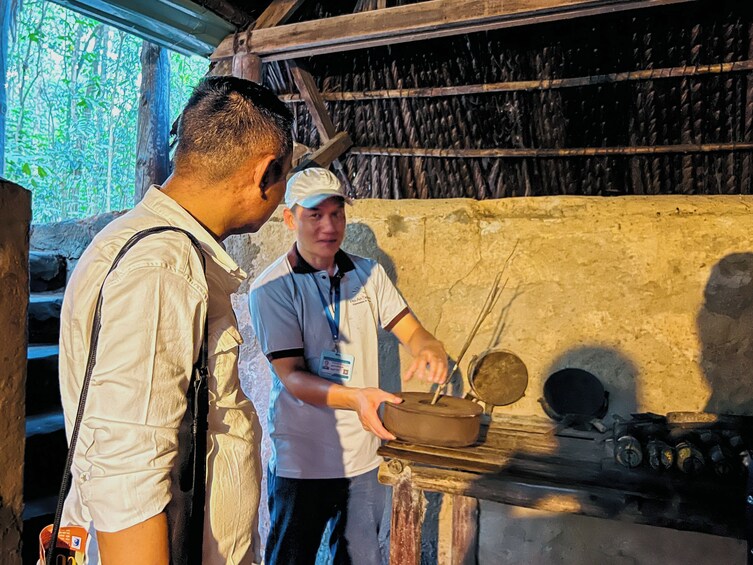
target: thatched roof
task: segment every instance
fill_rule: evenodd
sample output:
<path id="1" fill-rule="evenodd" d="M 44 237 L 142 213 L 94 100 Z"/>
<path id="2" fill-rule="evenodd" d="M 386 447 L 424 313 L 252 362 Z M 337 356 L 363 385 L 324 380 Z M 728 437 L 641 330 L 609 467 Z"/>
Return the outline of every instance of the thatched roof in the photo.
<path id="1" fill-rule="evenodd" d="M 644 0 L 633 5 L 656 7 L 558 21 L 554 16 L 546 23 L 295 58 L 298 64 L 307 67 L 323 96 L 336 129 L 347 133 L 355 146 L 341 159 L 355 195 L 386 198 L 472 197 L 481 199 L 525 195 L 570 194 L 604 195 L 682 193 L 729 194 L 751 192 L 753 133 L 753 2 L 738 0 Z M 287 62 L 275 54 L 264 56 L 265 82 L 292 105 L 297 115 L 296 137 L 313 148 L 322 144 L 307 107 L 300 102 Z M 287 23 L 308 22 L 378 7 L 379 0 L 311 1 L 303 2 Z M 257 18 L 269 3 L 234 0 L 196 0 L 227 19 Z M 250 36 L 236 33 L 231 52 L 262 49 Z M 227 59 L 217 65 L 216 72 L 230 72 Z M 413 4 L 403 0 L 389 0 L 388 6 Z M 556 6 L 557 0 L 541 0 L 535 4 Z M 300 0 L 277 0 L 282 4 L 301 4 Z M 620 0 L 608 0 L 600 5 L 617 5 Z M 563 6 L 576 0 L 560 0 Z"/>
<path id="2" fill-rule="evenodd" d="M 345 161 L 356 195 L 389 198 L 465 197 L 490 198 L 519 195 L 572 194 L 601 195 L 680 193 L 730 194 L 751 192 L 751 153 L 753 138 L 753 7 L 750 2 L 728 1 L 704 2 L 506 30 L 390 46 L 310 58 L 308 65 L 326 99 L 371 95 L 367 91 L 497 84 L 518 90 L 460 95 L 333 101 L 327 104 L 336 127 L 349 133 L 355 146 Z M 298 139 L 314 147 L 320 142 L 305 105 L 295 103 Z M 266 83 L 281 94 L 296 94 L 285 64 L 270 63 Z M 447 150 L 444 157 L 427 157 L 440 151 L 409 157 L 412 148 Z M 582 77 L 593 84 L 582 86 L 563 85 L 556 80 Z"/>

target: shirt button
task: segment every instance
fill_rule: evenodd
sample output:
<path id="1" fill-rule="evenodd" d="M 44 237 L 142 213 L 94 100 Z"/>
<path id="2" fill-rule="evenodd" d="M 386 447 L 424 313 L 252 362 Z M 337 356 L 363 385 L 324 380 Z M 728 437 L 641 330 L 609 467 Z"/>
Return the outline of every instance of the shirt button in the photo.
<path id="1" fill-rule="evenodd" d="M 326 275 L 323 275 L 321 276 L 322 280 L 326 280 L 327 276 L 326 278 Z"/>
<path id="2" fill-rule="evenodd" d="M 90 473 L 88 472 L 83 472 L 82 474 L 81 472 L 80 478 L 81 482 L 86 482 L 90 480 Z"/>

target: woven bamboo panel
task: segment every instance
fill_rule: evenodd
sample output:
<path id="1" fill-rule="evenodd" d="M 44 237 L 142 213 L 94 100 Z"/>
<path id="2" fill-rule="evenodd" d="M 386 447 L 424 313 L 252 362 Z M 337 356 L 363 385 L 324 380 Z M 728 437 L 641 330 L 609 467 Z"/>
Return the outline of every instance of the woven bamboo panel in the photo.
<path id="1" fill-rule="evenodd" d="M 351 154 L 344 162 L 356 197 L 389 198 L 497 198 L 528 195 L 717 194 L 750 194 L 753 151 L 730 146 L 753 141 L 753 71 L 702 72 L 701 66 L 753 60 L 753 3 L 733 0 L 701 2 L 549 24 L 412 43 L 313 58 L 307 62 L 323 93 L 457 86 L 541 80 L 541 88 L 449 96 L 396 98 L 326 102 L 337 129 L 347 131 L 358 148 L 496 149 L 558 149 L 603 147 L 700 146 L 721 145 L 722 149 L 630 155 L 503 157 L 442 157 Z M 296 138 L 310 146 L 319 145 L 318 135 L 303 104 L 290 103 L 296 114 Z M 279 94 L 296 93 L 285 64 L 268 63 L 265 82 Z M 546 86 L 548 81 L 577 77 L 597 77 L 610 73 L 620 73 L 621 79 L 574 87 Z M 676 76 L 662 76 L 661 69 L 673 68 Z M 359 2 L 358 9 L 370 9 L 370 2 Z M 636 79 L 628 74 L 647 70 Z M 319 7 L 315 16 L 328 15 Z"/>

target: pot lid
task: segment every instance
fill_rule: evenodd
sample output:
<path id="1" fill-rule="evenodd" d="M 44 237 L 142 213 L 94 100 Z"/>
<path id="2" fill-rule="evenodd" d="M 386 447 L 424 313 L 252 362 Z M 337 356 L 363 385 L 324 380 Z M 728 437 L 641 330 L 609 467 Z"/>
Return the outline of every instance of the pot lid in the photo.
<path id="1" fill-rule="evenodd" d="M 481 354 L 471 365 L 469 373 L 469 381 L 474 394 L 485 403 L 497 406 L 502 406 L 514 403 L 524 395 L 528 382 L 528 374 L 526 366 L 518 356 L 508 351 L 502 350 L 491 350 Z"/>

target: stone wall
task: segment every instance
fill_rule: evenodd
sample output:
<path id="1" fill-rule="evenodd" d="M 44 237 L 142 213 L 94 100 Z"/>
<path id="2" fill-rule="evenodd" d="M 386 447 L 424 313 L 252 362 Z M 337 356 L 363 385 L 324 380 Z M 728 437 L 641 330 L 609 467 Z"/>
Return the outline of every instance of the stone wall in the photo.
<path id="1" fill-rule="evenodd" d="M 2 376 L 0 380 L 0 468 L 0 563 L 12 564 L 21 562 L 21 535 L 23 500 L 24 422 L 26 364 L 26 316 L 28 300 L 28 274 L 29 228 L 31 216 L 31 197 L 28 191 L 17 185 L 0 179 L 0 289 L 0 334 L 3 338 L 0 342 L 0 359 L 2 363 Z"/>
<path id="2" fill-rule="evenodd" d="M 753 363 L 753 224 L 752 197 L 663 197 L 606 198 L 564 197 L 486 201 L 359 201 L 350 210 L 345 249 L 377 259 L 385 266 L 423 324 L 446 344 L 449 354 L 457 355 L 498 271 L 515 248 L 504 277 L 507 282 L 501 300 L 476 337 L 461 367 L 464 376 L 471 356 L 491 347 L 502 347 L 518 354 L 529 368 L 529 385 L 524 398 L 494 412 L 544 416 L 539 402 L 545 377 L 562 367 L 582 367 L 599 376 L 611 394 L 610 413 L 689 411 L 701 410 L 753 414 L 753 398 L 748 385 Z M 619 563 L 743 563 L 745 548 L 741 541 L 700 534 L 566 515 L 552 514 L 484 502 L 481 513 L 480 564 Z M 227 246 L 252 279 L 293 242 L 278 213 L 257 235 L 231 237 Z M 265 421 L 270 376 L 250 329 L 246 304 L 247 284 L 234 299 L 245 339 L 241 371 L 247 391 Z M 410 357 L 389 338 L 383 342 L 381 368 L 386 388 L 398 389 L 398 367 L 406 369 Z M 425 547 L 428 563 L 443 547 Z M 422 384 L 410 382 L 405 390 L 423 390 Z"/>

